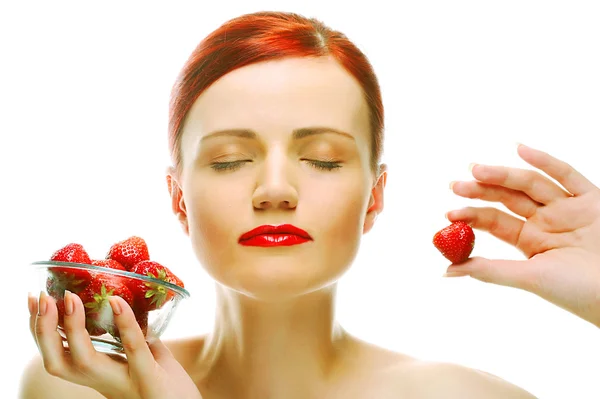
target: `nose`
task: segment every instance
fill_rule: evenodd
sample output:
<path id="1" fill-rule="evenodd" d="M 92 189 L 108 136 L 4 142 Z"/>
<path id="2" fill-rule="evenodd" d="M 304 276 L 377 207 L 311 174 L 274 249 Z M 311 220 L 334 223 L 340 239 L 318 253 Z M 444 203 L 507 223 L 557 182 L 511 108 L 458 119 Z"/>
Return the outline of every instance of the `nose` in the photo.
<path id="1" fill-rule="evenodd" d="M 292 174 L 285 156 L 272 156 L 263 163 L 254 193 L 252 199 L 254 208 L 263 210 L 270 209 L 292 209 L 296 208 L 298 201 L 298 194 L 297 190 L 292 182 Z"/>

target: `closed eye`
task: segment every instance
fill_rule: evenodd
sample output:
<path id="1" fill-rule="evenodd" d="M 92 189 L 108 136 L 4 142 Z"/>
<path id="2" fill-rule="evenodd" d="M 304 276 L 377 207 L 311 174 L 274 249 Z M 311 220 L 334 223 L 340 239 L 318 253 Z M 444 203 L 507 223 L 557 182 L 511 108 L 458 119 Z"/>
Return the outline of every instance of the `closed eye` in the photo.
<path id="1" fill-rule="evenodd" d="M 311 166 L 317 169 L 331 171 L 335 169 L 341 168 L 341 162 L 331 161 L 327 161 L 315 160 L 305 159 Z"/>
<path id="2" fill-rule="evenodd" d="M 219 172 L 230 171 L 236 170 L 242 167 L 244 163 L 252 162 L 252 160 L 236 160 L 238 161 L 220 162 L 214 162 L 210 165 L 212 169 Z M 342 167 L 341 162 L 335 161 L 323 161 L 319 160 L 303 159 L 304 162 L 305 160 L 308 164 L 316 169 L 321 170 L 331 171 Z"/>
<path id="3" fill-rule="evenodd" d="M 214 162 L 210 165 L 213 170 L 221 172 L 222 171 L 230 171 L 238 169 L 245 163 L 249 162 L 253 162 L 250 160 L 237 160 L 239 161 L 221 162 Z"/>

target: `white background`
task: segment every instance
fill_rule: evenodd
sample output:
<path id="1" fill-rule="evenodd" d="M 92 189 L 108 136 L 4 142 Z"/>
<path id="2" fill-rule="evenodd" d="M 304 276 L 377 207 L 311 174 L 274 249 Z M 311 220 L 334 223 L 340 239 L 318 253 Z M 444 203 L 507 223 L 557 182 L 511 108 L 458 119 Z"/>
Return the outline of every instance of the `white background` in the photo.
<path id="1" fill-rule="evenodd" d="M 382 2 L 340 2 L 250 1 L 238 6 L 229 2 L 102 2 L 96 7 L 87 2 L 26 2 L 1 5 L 0 142 L 0 247 L 2 251 L 4 313 L 2 365 L 3 398 L 15 397 L 21 369 L 37 351 L 27 329 L 26 291 L 40 292 L 27 272 L 30 261 L 47 259 L 53 251 L 72 241 L 83 243 L 93 257 L 103 257 L 111 243 L 135 234 L 146 238 L 153 258 L 171 267 L 186 283 L 193 296 L 181 307 L 164 337 L 173 338 L 206 332 L 212 327 L 213 285 L 196 260 L 187 239 L 172 214 L 163 173 L 169 161 L 166 136 L 168 95 L 180 67 L 200 40 L 226 20 L 244 13 L 263 10 L 294 11 L 317 18 L 347 34 L 371 59 L 382 85 L 387 127 L 385 160 L 390 167 L 385 209 L 374 230 L 366 236 L 354 266 L 341 282 L 338 305 L 340 321 L 353 333 L 382 346 L 423 358 L 454 362 L 492 372 L 542 398 L 600 398 L 600 331 L 582 320 L 526 292 L 464 279 L 442 279 L 447 263 L 430 243 L 434 232 L 445 226 L 444 212 L 473 203 L 452 195 L 447 186 L 452 179 L 469 179 L 468 165 L 472 162 L 527 166 L 517 155 L 514 143 L 518 141 L 547 151 L 573 165 L 600 185 L 597 138 L 600 132 L 600 13 L 596 2 L 512 1 L 405 1 L 387 5 Z M 492 258 L 521 259 L 520 252 L 480 231 L 474 254 Z"/>

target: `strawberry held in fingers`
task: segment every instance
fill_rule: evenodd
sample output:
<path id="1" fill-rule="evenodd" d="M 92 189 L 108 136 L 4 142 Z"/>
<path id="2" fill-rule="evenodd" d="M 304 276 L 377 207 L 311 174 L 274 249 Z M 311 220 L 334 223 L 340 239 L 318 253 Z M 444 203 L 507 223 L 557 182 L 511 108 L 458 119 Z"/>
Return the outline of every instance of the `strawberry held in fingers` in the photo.
<path id="1" fill-rule="evenodd" d="M 457 264 L 465 262 L 471 254 L 475 243 L 475 236 L 471 227 L 466 223 L 462 221 L 457 221 L 439 231 L 434 235 L 433 242 L 434 245 L 442 254 L 445 257 L 454 264 Z"/>
<path id="2" fill-rule="evenodd" d="M 116 261 L 123 265 L 127 270 L 131 270 L 134 265 L 142 261 L 145 261 L 150 259 L 147 245 L 144 239 L 136 236 L 132 236 L 113 245 L 109 250 L 106 259 L 111 259 Z"/>
<path id="3" fill-rule="evenodd" d="M 137 307 L 149 311 L 161 308 L 165 303 L 175 295 L 163 285 L 139 280 L 132 280 L 129 285 L 135 297 Z M 130 271 L 142 275 L 174 284 L 183 286 L 183 283 L 168 269 L 164 266 L 154 261 L 143 261 L 136 264 Z"/>

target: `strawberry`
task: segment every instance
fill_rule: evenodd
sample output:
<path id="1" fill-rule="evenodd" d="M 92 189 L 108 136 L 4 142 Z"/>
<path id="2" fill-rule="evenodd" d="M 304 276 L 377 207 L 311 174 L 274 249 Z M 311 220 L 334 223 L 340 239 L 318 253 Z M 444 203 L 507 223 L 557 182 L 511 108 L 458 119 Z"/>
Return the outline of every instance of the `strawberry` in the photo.
<path id="1" fill-rule="evenodd" d="M 64 328 L 64 323 L 65 307 L 64 296 L 63 298 L 57 299 L 56 302 L 58 314 L 58 326 L 62 328 Z"/>
<path id="2" fill-rule="evenodd" d="M 83 291 L 78 294 L 84 305 L 86 317 L 86 328 L 90 335 L 100 335 L 114 330 L 114 323 L 112 309 L 108 300 L 109 296 L 121 296 L 131 307 L 133 304 L 133 296 L 126 284 L 119 279 L 111 279 L 97 275 Z"/>
<path id="3" fill-rule="evenodd" d="M 111 259 L 104 259 L 100 260 L 92 260 L 91 264 L 95 266 L 113 269 L 125 271 L 127 270 L 122 264 L 115 260 Z"/>
<path id="4" fill-rule="evenodd" d="M 164 304 L 174 296 L 174 293 L 163 285 L 139 280 L 131 280 L 129 284 L 136 301 L 136 305 L 139 309 L 143 309 L 149 311 L 161 308 Z M 130 271 L 142 275 L 175 284 L 181 281 L 166 267 L 154 261 L 141 261 L 131 268 Z"/>
<path id="5" fill-rule="evenodd" d="M 113 259 L 120 263 L 129 271 L 136 263 L 150 259 L 147 245 L 144 239 L 136 236 L 132 236 L 111 246 L 107 255 L 106 254 L 106 259 Z"/>
<path id="6" fill-rule="evenodd" d="M 104 259 L 100 260 L 92 260 L 92 265 L 103 268 L 126 271 L 125 267 L 118 262 L 112 259 Z M 91 274 L 93 279 L 98 278 L 110 278 L 110 275 L 105 274 L 100 271 L 92 271 Z M 107 270 L 108 274 L 111 272 Z"/>
<path id="7" fill-rule="evenodd" d="M 75 292 L 80 292 L 88 284 L 91 279 L 91 275 L 88 270 L 78 269 L 73 269 L 57 266 L 53 266 L 50 271 L 46 284 L 48 294 L 57 299 L 62 297 L 65 289 Z M 56 251 L 51 257 L 51 261 L 87 264 L 91 264 L 91 259 L 81 244 L 71 243 Z"/>
<path id="8" fill-rule="evenodd" d="M 442 254 L 445 257 L 454 264 L 462 263 L 468 259 L 474 247 L 475 241 L 475 236 L 471 227 L 466 223 L 462 221 L 457 221 L 439 231 L 434 235 L 433 242 L 434 245 Z"/>
<path id="9" fill-rule="evenodd" d="M 168 279 L 167 281 L 182 288 L 185 288 L 183 281 L 180 279 L 169 270 L 167 268 L 168 274 Z"/>
<path id="10" fill-rule="evenodd" d="M 147 334 L 148 324 L 149 312 L 145 311 L 135 311 L 136 319 L 145 337 Z"/>
<path id="11" fill-rule="evenodd" d="M 81 244 L 71 243 L 56 251 L 52 256 L 50 260 L 55 261 L 67 262 L 88 264 L 92 263 L 89 256 Z"/>

